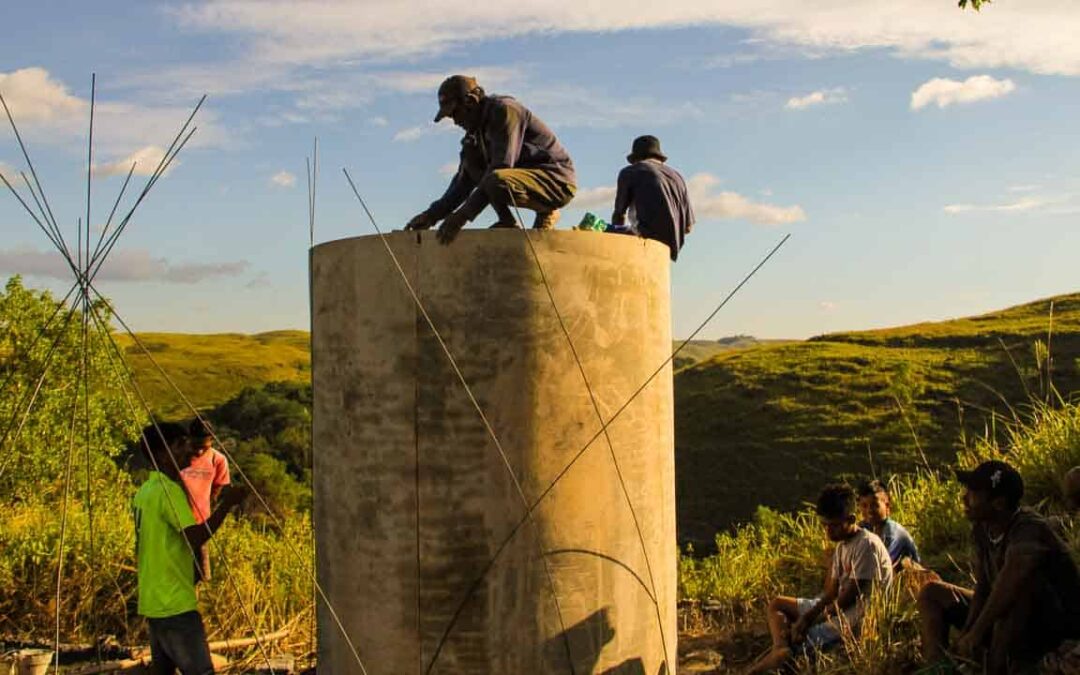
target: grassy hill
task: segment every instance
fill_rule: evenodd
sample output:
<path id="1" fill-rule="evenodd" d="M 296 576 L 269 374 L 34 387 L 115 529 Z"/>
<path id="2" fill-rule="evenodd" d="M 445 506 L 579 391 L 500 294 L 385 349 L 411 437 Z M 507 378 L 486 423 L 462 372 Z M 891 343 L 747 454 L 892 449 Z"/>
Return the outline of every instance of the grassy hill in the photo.
<path id="1" fill-rule="evenodd" d="M 310 381 L 310 338 L 307 331 L 271 331 L 253 335 L 231 334 L 208 334 L 140 333 L 138 337 L 141 343 L 189 400 L 200 409 L 224 403 L 246 386 L 257 386 L 274 381 Z M 118 335 L 117 339 L 135 373 L 140 388 L 158 412 L 167 418 L 187 416 L 187 407 L 140 347 L 128 335 Z"/>
<path id="2" fill-rule="evenodd" d="M 829 334 L 806 341 L 760 341 L 745 336 L 692 342 L 677 359 L 675 380 L 677 477 L 680 539 L 709 543 L 715 531 L 747 518 L 759 503 L 786 510 L 811 497 L 822 483 L 838 476 L 908 471 L 925 461 L 935 466 L 952 460 L 963 436 L 993 431 L 995 415 L 1011 417 L 1010 407 L 1046 394 L 1047 372 L 1060 392 L 1080 391 L 1080 293 L 1043 300 L 981 316 L 881 330 Z M 224 402 L 246 386 L 280 380 L 307 381 L 310 377 L 309 335 L 299 330 L 250 335 L 141 334 L 140 338 L 187 396 L 201 409 Z M 184 405 L 131 340 L 123 343 L 143 389 L 166 416 L 183 416 Z"/>
<path id="3" fill-rule="evenodd" d="M 820 485 L 839 476 L 908 471 L 925 461 L 935 466 L 952 460 L 964 434 L 995 433 L 995 416 L 1013 417 L 1011 408 L 1047 395 L 1049 378 L 1060 392 L 1080 391 L 1080 293 L 1048 299 L 976 317 L 890 329 L 825 335 L 803 342 L 766 345 L 720 354 L 678 371 L 675 378 L 677 479 L 680 539 L 710 543 L 714 531 L 750 516 L 758 503 L 788 509 L 811 497 Z"/>

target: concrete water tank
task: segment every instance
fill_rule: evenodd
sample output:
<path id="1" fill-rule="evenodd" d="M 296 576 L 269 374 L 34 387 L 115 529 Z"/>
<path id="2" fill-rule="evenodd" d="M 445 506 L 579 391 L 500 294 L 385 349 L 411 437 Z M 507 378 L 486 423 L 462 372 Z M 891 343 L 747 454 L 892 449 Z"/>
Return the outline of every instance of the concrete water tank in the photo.
<path id="1" fill-rule="evenodd" d="M 611 451 L 603 434 L 582 452 L 601 426 L 523 230 L 466 231 L 450 247 L 438 244 L 433 233 L 389 233 L 388 242 L 502 446 L 502 455 L 378 235 L 319 244 L 312 253 L 315 504 L 318 580 L 370 675 L 596 673 L 674 675 L 676 639 L 676 567 L 672 375 L 668 365 L 609 427 Z M 671 349 L 668 247 L 629 236 L 572 231 L 528 232 L 605 421 L 610 418 L 669 356 Z M 318 669 L 335 675 L 362 672 L 328 608 L 320 603 Z M 639 533 L 611 455 L 613 450 L 640 527 Z M 521 493 L 530 505 L 544 495 L 527 520 Z"/>

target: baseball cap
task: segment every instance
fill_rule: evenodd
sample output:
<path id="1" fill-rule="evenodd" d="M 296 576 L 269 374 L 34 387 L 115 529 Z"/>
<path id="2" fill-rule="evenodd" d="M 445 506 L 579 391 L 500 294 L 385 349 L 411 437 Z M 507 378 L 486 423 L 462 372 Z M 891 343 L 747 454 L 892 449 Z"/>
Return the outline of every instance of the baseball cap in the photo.
<path id="1" fill-rule="evenodd" d="M 454 106 L 463 101 L 471 93 L 479 87 L 475 78 L 463 75 L 454 75 L 447 78 L 439 87 L 437 96 L 439 105 L 438 113 L 434 119 L 436 123 L 451 115 Z"/>
<path id="2" fill-rule="evenodd" d="M 959 482 L 969 489 L 986 492 L 993 497 L 1002 496 L 1017 502 L 1024 496 L 1024 486 L 1022 477 L 1014 468 L 1004 462 L 996 460 L 991 460 L 982 463 L 970 471 L 956 470 L 955 474 Z"/>

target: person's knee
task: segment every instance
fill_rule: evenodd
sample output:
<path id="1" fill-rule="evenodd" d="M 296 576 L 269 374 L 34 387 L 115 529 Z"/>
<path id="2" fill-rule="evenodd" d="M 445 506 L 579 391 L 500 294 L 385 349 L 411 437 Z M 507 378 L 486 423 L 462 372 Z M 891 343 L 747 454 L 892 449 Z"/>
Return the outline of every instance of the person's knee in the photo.
<path id="1" fill-rule="evenodd" d="M 479 188 L 482 190 L 491 198 L 499 197 L 507 195 L 509 191 L 508 175 L 509 169 L 495 169 L 483 177 L 479 184 Z"/>
<path id="2" fill-rule="evenodd" d="M 941 582 L 935 581 L 931 581 L 922 587 L 917 596 L 917 605 L 921 614 L 939 614 L 943 612 L 951 593 L 947 586 Z"/>

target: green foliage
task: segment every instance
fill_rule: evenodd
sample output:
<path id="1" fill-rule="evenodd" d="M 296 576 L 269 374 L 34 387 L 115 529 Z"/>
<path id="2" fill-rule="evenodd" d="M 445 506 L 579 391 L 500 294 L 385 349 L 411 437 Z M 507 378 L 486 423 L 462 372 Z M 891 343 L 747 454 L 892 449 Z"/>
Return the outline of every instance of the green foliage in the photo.
<path id="1" fill-rule="evenodd" d="M 959 8 L 964 9 L 970 4 L 970 5 L 975 11 L 979 11 L 982 7 L 984 5 L 990 4 L 991 0 L 958 0 L 958 4 Z"/>
<path id="2" fill-rule="evenodd" d="M 711 547 L 713 532 L 749 518 L 758 503 L 782 509 L 793 509 L 825 482 L 840 477 L 875 473 L 908 473 L 924 466 L 923 454 L 933 469 L 951 462 L 967 437 L 981 436 L 988 428 L 993 443 L 1009 442 L 1003 420 L 1015 420 L 1028 400 L 1054 400 L 1056 391 L 1080 391 L 1080 293 L 1046 300 L 977 317 L 882 330 L 827 335 L 804 342 L 759 345 L 724 353 L 675 373 L 676 462 L 680 539 Z"/>
<path id="3" fill-rule="evenodd" d="M 116 479 L 117 469 L 113 461 L 142 424 L 143 418 L 125 397 L 119 363 L 107 336 L 102 335 L 92 317 L 84 330 L 81 307 L 61 303 L 48 292 L 25 289 L 19 277 L 11 277 L 0 296 L 0 418 L 4 449 L 0 461 L 0 503 L 59 495 L 63 491 L 70 468 L 74 498 L 85 499 L 88 479 L 93 494 Z M 102 304 L 94 304 L 93 309 L 107 328 L 110 315 Z"/>
<path id="4" fill-rule="evenodd" d="M 233 468 L 234 482 L 241 482 L 241 473 L 255 486 L 275 514 L 285 514 L 310 511 L 312 501 L 310 468 L 311 416 L 311 388 L 308 384 L 289 382 L 275 382 L 260 388 L 246 388 L 233 398 L 208 412 L 207 416 L 214 423 L 218 437 L 224 442 L 226 451 L 238 466 Z M 268 517 L 262 505 L 252 503 L 247 514 L 260 519 Z"/>

